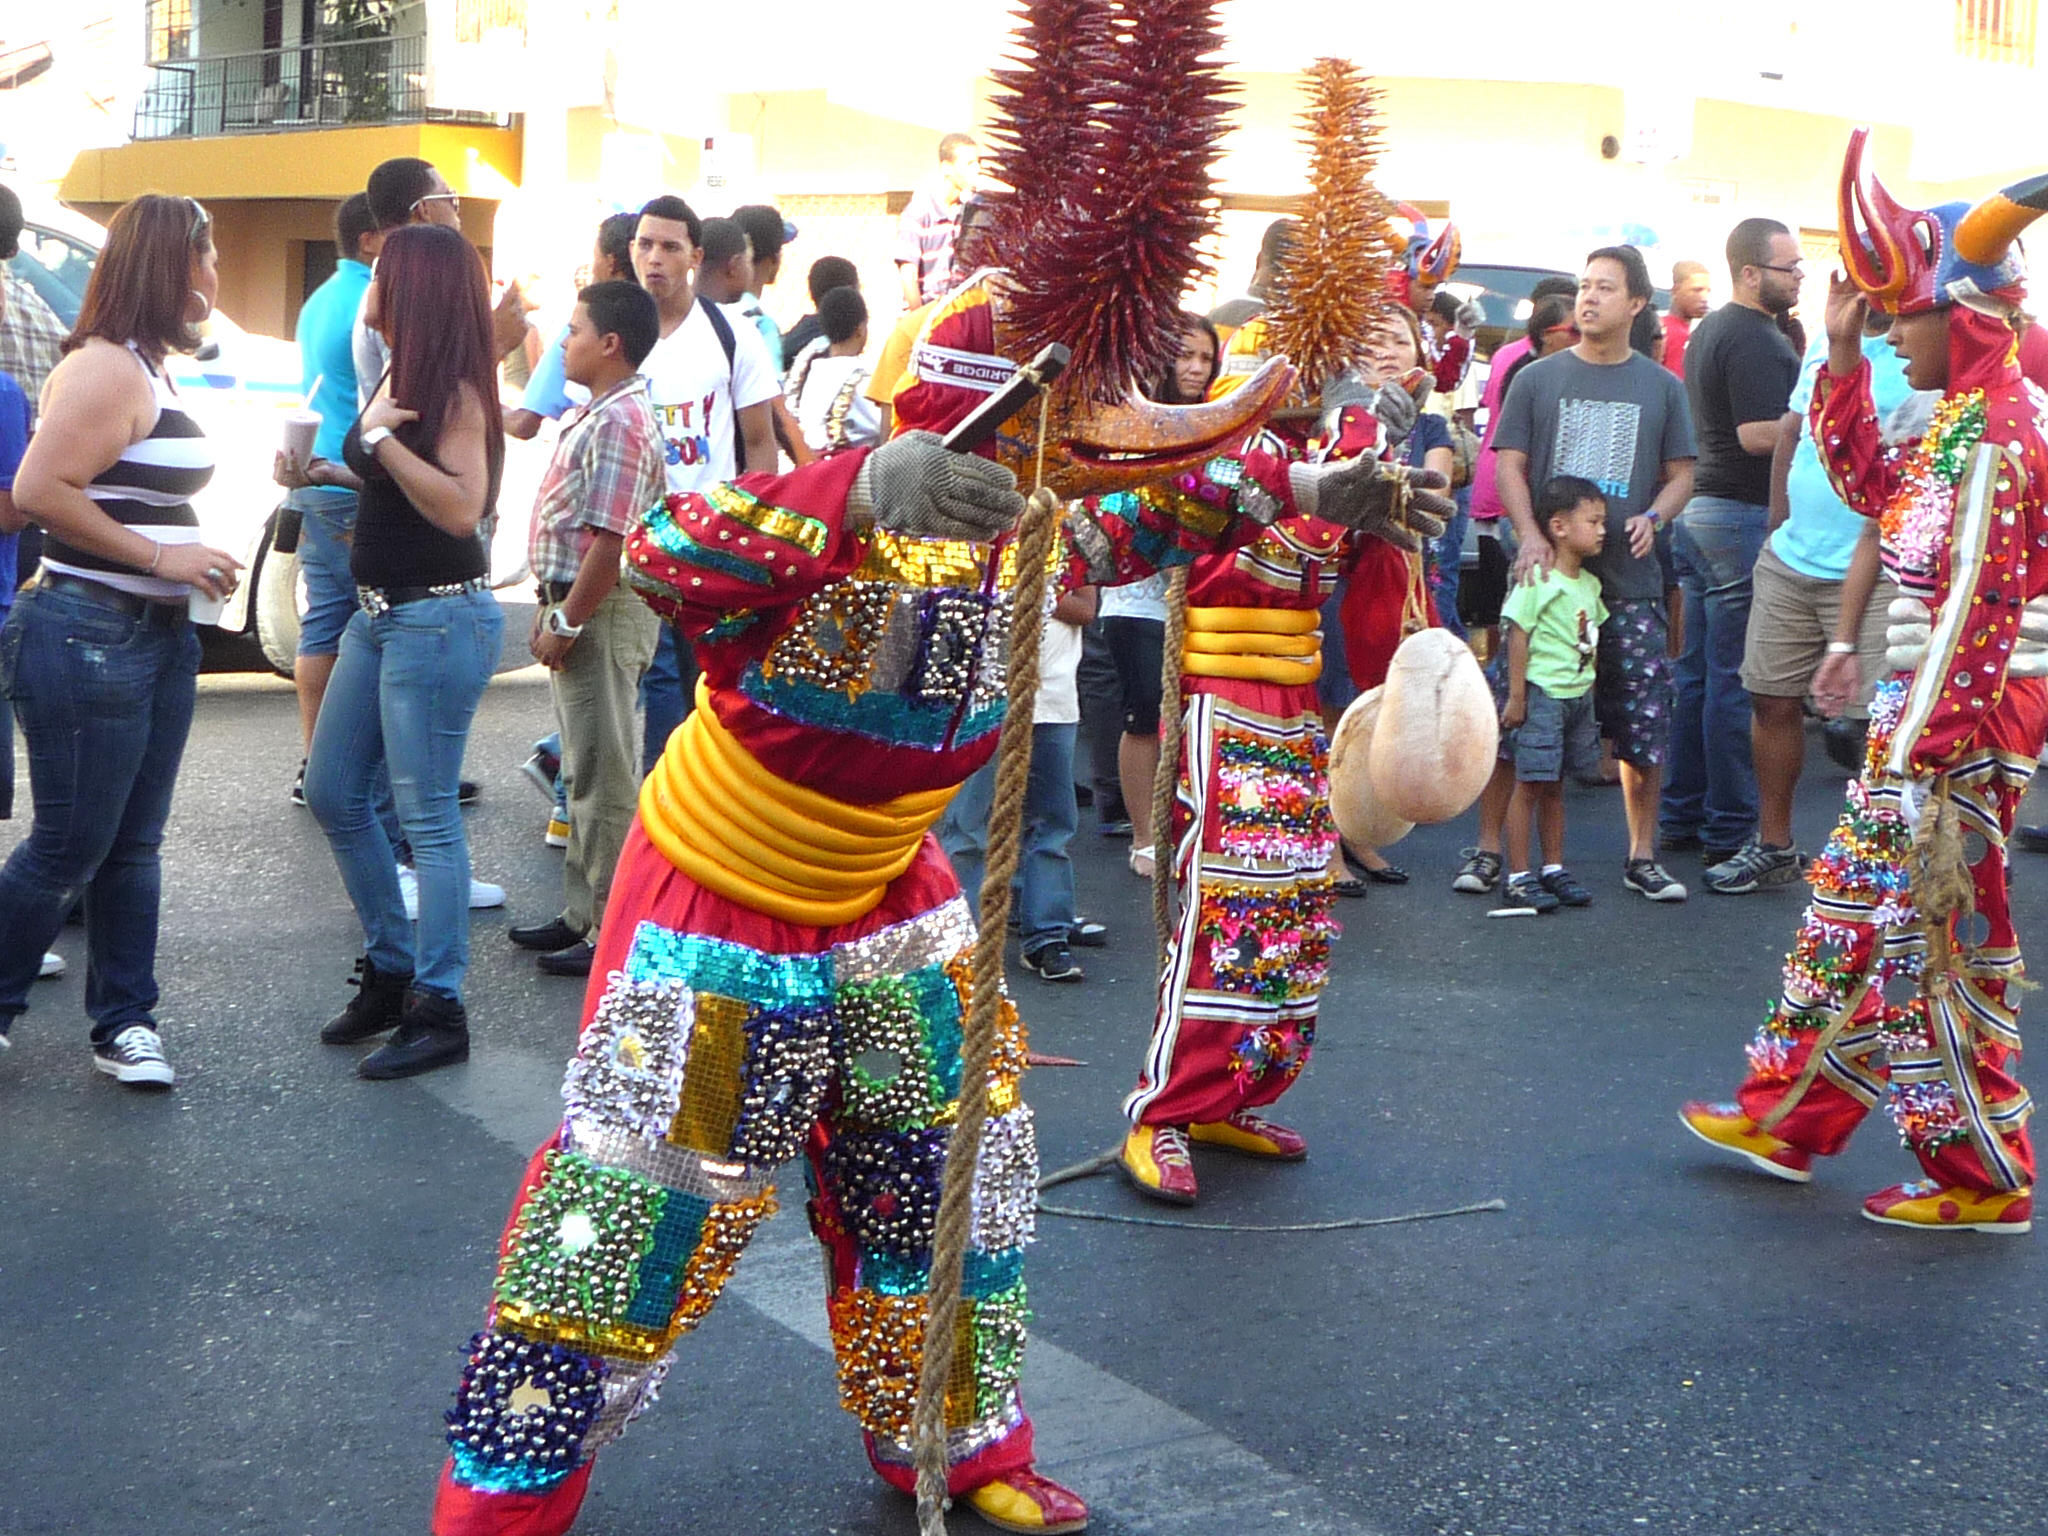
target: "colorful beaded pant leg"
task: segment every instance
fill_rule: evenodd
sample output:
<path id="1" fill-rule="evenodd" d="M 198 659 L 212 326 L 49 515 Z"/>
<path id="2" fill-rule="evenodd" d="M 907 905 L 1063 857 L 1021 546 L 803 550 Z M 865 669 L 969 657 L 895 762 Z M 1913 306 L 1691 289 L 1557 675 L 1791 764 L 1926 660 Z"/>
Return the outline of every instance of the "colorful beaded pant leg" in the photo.
<path id="1" fill-rule="evenodd" d="M 1155 1022 L 1136 1087 L 1123 1106 L 1134 1124 L 1170 1125 L 1209 1122 L 1277 1100 L 1300 1074 L 1311 1054 L 1335 924 L 1329 863 L 1337 842 L 1328 807 L 1327 750 L 1313 688 L 1203 679 L 1187 699 L 1174 830 L 1174 876 L 1183 900 L 1162 973 Z"/>
<path id="2" fill-rule="evenodd" d="M 2012 1072 L 2019 1048 L 2017 1017 L 2023 967 L 2006 895 L 2006 843 L 2039 750 L 2044 705 L 2040 683 L 2015 681 L 1980 734 L 1978 746 L 1942 780 L 1955 809 L 1977 910 L 1950 923 L 1956 970 L 1927 986 L 1928 945 L 1910 890 L 1911 834 L 1899 812 L 1900 781 L 1882 769 L 1904 692 L 1897 680 L 1882 685 L 1873 703 L 1869 761 L 1810 877 L 1814 894 L 1785 967 L 1783 992 L 1748 1048 L 1749 1073 L 1737 1095 L 1746 1114 L 1796 1147 L 1824 1156 L 1841 1150 L 1867 1110 L 1882 1102 L 1929 1177 L 1947 1186 L 1999 1192 L 2032 1185 L 2034 1157 L 2026 1128 L 2032 1101 Z"/>
<path id="3" fill-rule="evenodd" d="M 974 926 L 943 856 L 930 839 L 875 913 L 842 929 L 805 928 L 760 916 L 707 892 L 662 860 L 636 825 L 620 861 L 586 1004 L 586 1022 L 564 1084 L 565 1122 L 534 1158 L 504 1233 L 490 1310 L 458 1389 L 432 1529 L 440 1536 L 554 1536 L 573 1525 L 595 1454 L 654 1401 L 678 1340 L 708 1314 L 754 1229 L 773 1209 L 776 1170 L 805 1154 L 813 1228 L 826 1246 L 841 1401 L 860 1422 L 875 1469 L 897 1487 L 913 1487 L 909 1437 L 932 1229 L 959 1084 L 961 1035 Z M 1026 1318 L 1021 1251 L 1031 1238 L 1037 1165 L 1030 1112 L 1018 1094 L 1025 1044 L 1009 1005 L 991 1080 L 992 1113 L 979 1162 L 956 1377 L 948 1401 L 953 1487 L 962 1492 L 1031 1463 L 1031 1427 L 1017 1396 Z"/>

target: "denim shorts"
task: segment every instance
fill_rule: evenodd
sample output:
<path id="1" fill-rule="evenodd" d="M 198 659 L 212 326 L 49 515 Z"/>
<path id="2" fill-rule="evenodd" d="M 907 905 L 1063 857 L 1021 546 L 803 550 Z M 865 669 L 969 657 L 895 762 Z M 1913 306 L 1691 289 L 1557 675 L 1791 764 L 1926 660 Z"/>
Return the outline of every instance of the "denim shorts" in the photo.
<path id="1" fill-rule="evenodd" d="M 337 656 L 342 633 L 357 606 L 356 589 L 350 570 L 351 544 L 358 503 L 356 494 L 325 489 L 292 492 L 291 503 L 303 516 L 297 556 L 306 591 L 307 609 L 301 620 L 297 652 L 301 656 Z"/>
<path id="2" fill-rule="evenodd" d="M 1663 765 L 1667 755 L 1673 702 L 1671 661 L 1668 652 L 1668 617 L 1663 599 L 1609 600 L 1609 616 L 1599 631 L 1594 696 L 1600 732 L 1612 742 L 1617 760 L 1642 769 Z"/>
<path id="3" fill-rule="evenodd" d="M 1557 698 L 1531 682 L 1525 686 L 1526 718 L 1520 727 L 1502 732 L 1498 757 L 1501 762 L 1514 764 L 1516 780 L 1527 783 L 1559 782 L 1565 774 L 1584 775 L 1599 771 L 1601 751 L 1593 690 L 1572 698 Z M 1497 708 L 1504 708 L 1507 697 L 1505 651 L 1500 661 L 1488 670 Z"/>

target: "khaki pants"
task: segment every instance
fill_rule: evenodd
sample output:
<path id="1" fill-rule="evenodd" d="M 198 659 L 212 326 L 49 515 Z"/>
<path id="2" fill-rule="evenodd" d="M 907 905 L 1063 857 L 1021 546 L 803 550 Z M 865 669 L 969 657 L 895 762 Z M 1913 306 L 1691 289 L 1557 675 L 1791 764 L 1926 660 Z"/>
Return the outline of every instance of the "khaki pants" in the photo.
<path id="1" fill-rule="evenodd" d="M 621 848 L 636 812 L 640 780 L 635 708 L 639 680 L 653 657 L 659 630 L 659 619 L 622 582 L 590 616 L 561 669 L 550 674 L 551 690 L 562 740 L 561 763 L 566 784 L 571 829 L 564 864 L 563 922 L 595 941 Z"/>

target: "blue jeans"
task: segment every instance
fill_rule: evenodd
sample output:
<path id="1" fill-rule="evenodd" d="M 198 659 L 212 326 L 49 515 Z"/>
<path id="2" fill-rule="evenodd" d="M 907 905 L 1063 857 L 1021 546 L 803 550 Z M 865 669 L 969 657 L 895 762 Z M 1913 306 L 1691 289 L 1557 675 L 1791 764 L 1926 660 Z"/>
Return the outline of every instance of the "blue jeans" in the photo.
<path id="1" fill-rule="evenodd" d="M 470 860 L 458 803 L 460 770 L 472 717 L 500 656 L 503 612 L 490 593 L 474 593 L 403 604 L 375 617 L 359 610 L 349 622 L 315 728 L 305 785 L 308 805 L 328 836 L 346 889 L 364 929 L 366 954 L 381 973 L 414 975 L 414 988 L 459 1001 L 468 955 Z M 376 811 L 386 767 L 400 825 L 412 851 L 419 891 L 417 939 L 405 916 L 396 870 L 397 850 Z"/>
<path id="2" fill-rule="evenodd" d="M 301 514 L 301 534 L 297 552 L 298 569 L 304 579 L 308 608 L 301 620 L 296 654 L 304 656 L 332 656 L 338 653 L 341 636 L 357 608 L 356 589 L 350 567 L 352 538 L 358 503 L 357 494 L 329 489 L 309 489 L 292 492 L 287 502 Z"/>
<path id="3" fill-rule="evenodd" d="M 33 589 L 19 597 L 0 636 L 0 690 L 11 702 L 28 744 L 33 824 L 0 873 L 0 1034 L 24 1008 L 41 959 L 82 891 L 86 898 L 88 958 L 85 1001 L 95 1043 L 104 1043 L 131 1024 L 151 1024 L 159 993 L 154 972 L 161 886 L 160 846 L 194 706 L 200 646 L 189 620 L 143 619 L 68 593 Z"/>
<path id="4" fill-rule="evenodd" d="M 1018 873 L 1019 923 L 1025 953 L 1052 942 L 1065 942 L 1076 919 L 1073 869 L 1068 850 L 1079 819 L 1072 775 L 1078 726 L 1067 723 L 1036 725 L 1024 805 Z M 937 829 L 970 905 L 978 917 L 989 820 L 997 765 L 993 758 L 965 782 L 948 807 Z"/>
<path id="5" fill-rule="evenodd" d="M 1467 485 L 1451 492 L 1457 511 L 1434 546 L 1430 572 L 1432 595 L 1443 626 L 1462 640 L 1469 637 L 1458 611 L 1462 555 L 1470 519 L 1471 486 Z"/>
<path id="6" fill-rule="evenodd" d="M 698 669 L 693 652 L 678 639 L 673 624 L 662 624 L 655 655 L 640 684 L 640 702 L 644 713 L 642 767 L 643 778 L 658 762 L 671 734 L 692 709 Z"/>
<path id="7" fill-rule="evenodd" d="M 1710 851 L 1734 850 L 1756 833 L 1758 803 L 1751 745 L 1751 702 L 1740 676 L 1752 596 L 1752 571 L 1767 534 L 1768 508 L 1718 497 L 1693 497 L 1672 532 L 1672 555 L 1684 603 L 1685 647 L 1674 668 L 1674 693 L 1669 755 L 1660 816 L 1664 833 L 1697 833 Z"/>
<path id="8" fill-rule="evenodd" d="M 10 701 L 0 692 L 0 820 L 12 819 L 15 781 L 13 741 L 14 733 L 14 712 Z M 7 610 L 0 610 L 0 625 L 4 625 Z"/>

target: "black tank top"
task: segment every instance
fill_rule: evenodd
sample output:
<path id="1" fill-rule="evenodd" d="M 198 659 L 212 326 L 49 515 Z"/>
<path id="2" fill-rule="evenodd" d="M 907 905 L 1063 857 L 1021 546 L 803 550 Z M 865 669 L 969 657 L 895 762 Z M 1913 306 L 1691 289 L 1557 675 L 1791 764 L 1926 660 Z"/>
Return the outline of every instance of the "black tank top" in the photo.
<path id="1" fill-rule="evenodd" d="M 435 526 L 419 512 L 375 455 L 362 449 L 360 416 L 344 439 L 343 460 L 364 482 L 359 501 L 351 557 L 351 574 L 358 585 L 384 588 L 448 584 L 483 577 L 488 571 L 488 555 L 480 530 L 494 510 L 499 474 L 493 470 L 478 533 L 468 536 L 454 536 Z M 418 422 L 409 422 L 393 432 L 403 445 L 432 462 L 439 462 L 419 442 L 421 430 Z"/>

